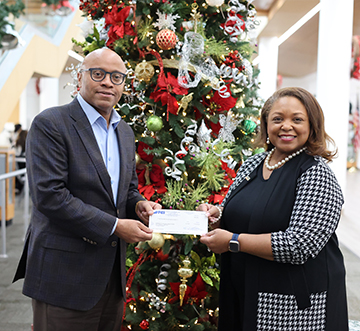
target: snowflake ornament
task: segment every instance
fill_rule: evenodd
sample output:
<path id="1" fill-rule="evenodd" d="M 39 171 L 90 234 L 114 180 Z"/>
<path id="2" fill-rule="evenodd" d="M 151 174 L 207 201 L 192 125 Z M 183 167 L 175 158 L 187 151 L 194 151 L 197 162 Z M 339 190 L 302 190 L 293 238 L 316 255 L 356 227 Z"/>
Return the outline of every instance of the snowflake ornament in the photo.
<path id="1" fill-rule="evenodd" d="M 163 13 L 158 10 L 157 11 L 158 18 L 156 22 L 152 24 L 160 30 L 165 29 L 171 29 L 173 32 L 176 29 L 174 25 L 177 19 L 181 17 L 177 14 L 174 15 L 170 14 Z"/>

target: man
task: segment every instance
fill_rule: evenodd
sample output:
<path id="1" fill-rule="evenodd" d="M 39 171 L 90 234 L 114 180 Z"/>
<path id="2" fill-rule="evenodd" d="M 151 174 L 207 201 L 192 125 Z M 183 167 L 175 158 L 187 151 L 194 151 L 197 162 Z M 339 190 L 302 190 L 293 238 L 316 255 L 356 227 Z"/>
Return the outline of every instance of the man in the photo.
<path id="1" fill-rule="evenodd" d="M 144 200 L 137 190 L 137 184 L 134 136 L 131 129 L 113 109 L 123 93 L 126 68 L 118 54 L 105 48 L 91 52 L 85 59 L 78 74 L 79 94 L 70 104 L 45 110 L 34 118 L 27 140 L 27 168 L 33 207 L 31 219 L 24 250 L 14 281 L 24 277 L 23 293 L 33 299 L 34 331 L 77 331 L 120 330 L 125 296 L 125 273 L 126 243 L 151 240 L 153 231 L 141 222 L 127 217 L 136 213 L 146 225 L 154 209 L 162 208 L 159 204 Z"/>

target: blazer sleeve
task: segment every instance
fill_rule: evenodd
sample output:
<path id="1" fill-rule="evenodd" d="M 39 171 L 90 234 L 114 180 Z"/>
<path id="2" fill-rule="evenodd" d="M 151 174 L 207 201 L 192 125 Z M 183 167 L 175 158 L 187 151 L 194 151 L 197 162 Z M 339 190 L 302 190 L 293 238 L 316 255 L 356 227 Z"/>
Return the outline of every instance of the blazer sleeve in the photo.
<path id="1" fill-rule="evenodd" d="M 319 159 L 317 163 L 302 174 L 298 179 L 296 197 L 290 221 L 289 226 L 285 231 L 273 232 L 271 235 L 271 242 L 274 260 L 281 263 L 302 264 L 306 262 L 309 258 L 315 258 L 327 243 L 337 227 L 340 218 L 342 205 L 344 201 L 341 189 L 332 171 L 325 162 Z"/>
<path id="2" fill-rule="evenodd" d="M 110 235 L 116 220 L 116 217 L 96 207 L 91 202 L 90 197 L 87 203 L 72 194 L 67 187 L 69 180 L 68 175 L 69 171 L 68 167 L 70 138 L 66 137 L 66 132 L 61 128 L 65 126 L 57 108 L 53 108 L 40 113 L 33 121 L 32 126 L 29 132 L 26 144 L 27 156 L 27 165 L 28 175 L 32 198 L 36 213 L 40 212 L 37 217 L 45 217 L 55 225 L 67 232 L 71 232 L 77 236 L 90 238 L 95 241 L 100 245 L 105 244 Z M 79 162 L 81 161 L 81 154 L 78 154 Z M 84 184 L 83 190 L 87 190 Z M 78 143 L 74 140 L 73 144 Z"/>

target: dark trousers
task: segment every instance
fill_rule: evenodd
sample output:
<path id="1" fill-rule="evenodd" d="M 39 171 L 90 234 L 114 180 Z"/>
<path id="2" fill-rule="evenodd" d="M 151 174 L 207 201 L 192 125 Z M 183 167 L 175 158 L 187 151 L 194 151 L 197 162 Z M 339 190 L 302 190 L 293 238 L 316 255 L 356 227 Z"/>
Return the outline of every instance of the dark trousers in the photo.
<path id="1" fill-rule="evenodd" d="M 121 327 L 123 312 L 124 302 L 121 291 L 119 266 L 114 268 L 109 282 L 103 295 L 98 303 L 91 309 L 87 311 L 81 311 L 63 308 L 47 304 L 34 299 L 32 300 L 33 310 L 33 330 L 36 331 L 120 331 Z M 117 257 L 116 262 L 120 261 Z"/>

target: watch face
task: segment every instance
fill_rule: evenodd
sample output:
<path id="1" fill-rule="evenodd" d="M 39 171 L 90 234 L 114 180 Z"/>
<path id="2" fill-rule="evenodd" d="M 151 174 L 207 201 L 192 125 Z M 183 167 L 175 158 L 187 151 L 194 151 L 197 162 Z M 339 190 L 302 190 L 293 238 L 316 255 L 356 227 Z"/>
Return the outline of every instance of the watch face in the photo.
<path id="1" fill-rule="evenodd" d="M 232 252 L 238 252 L 239 250 L 239 242 L 237 241 L 230 241 L 229 244 L 229 250 Z"/>

